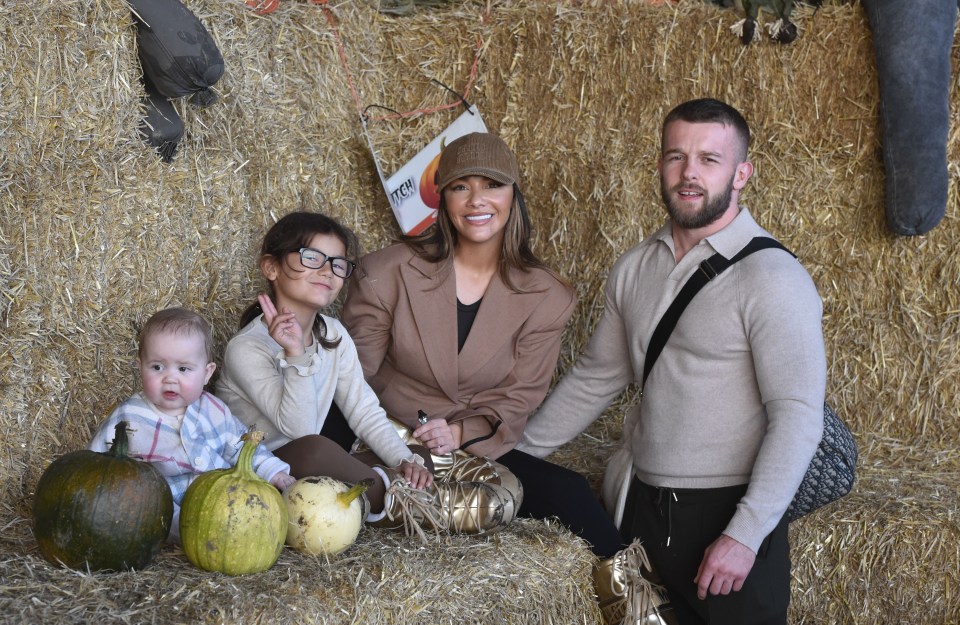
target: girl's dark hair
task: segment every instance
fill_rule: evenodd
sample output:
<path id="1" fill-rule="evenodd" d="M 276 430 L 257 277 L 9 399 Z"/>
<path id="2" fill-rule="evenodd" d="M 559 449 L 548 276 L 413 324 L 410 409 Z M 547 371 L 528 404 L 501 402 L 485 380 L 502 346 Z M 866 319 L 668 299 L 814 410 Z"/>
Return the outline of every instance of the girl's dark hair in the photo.
<path id="1" fill-rule="evenodd" d="M 336 236 L 343 244 L 348 258 L 355 259 L 359 249 L 358 240 L 353 232 L 335 220 L 320 213 L 300 211 L 287 214 L 275 223 L 264 236 L 260 252 L 260 262 L 265 257 L 270 256 L 282 267 L 287 261 L 288 255 L 309 246 L 311 240 L 319 234 Z M 318 314 L 315 319 L 314 330 L 322 347 L 326 349 L 334 349 L 340 342 L 340 338 L 329 340 L 326 335 L 326 327 L 322 315 Z M 263 312 L 259 302 L 255 301 L 241 313 L 239 327 L 243 328 Z M 276 301 L 273 285 L 268 281 L 267 289 L 272 300 Z"/>
<path id="2" fill-rule="evenodd" d="M 506 286 L 515 292 L 523 292 L 510 280 L 510 269 L 514 268 L 524 272 L 537 268 L 544 270 L 563 284 L 568 285 L 564 279 L 535 255 L 531 247 L 532 228 L 523 196 L 517 184 L 513 183 L 514 197 L 512 207 L 504 228 L 504 234 L 499 263 L 499 276 Z M 431 262 L 439 262 L 449 257 L 458 241 L 458 234 L 446 210 L 442 189 L 437 221 L 420 235 L 404 237 L 403 241 L 420 256 Z"/>

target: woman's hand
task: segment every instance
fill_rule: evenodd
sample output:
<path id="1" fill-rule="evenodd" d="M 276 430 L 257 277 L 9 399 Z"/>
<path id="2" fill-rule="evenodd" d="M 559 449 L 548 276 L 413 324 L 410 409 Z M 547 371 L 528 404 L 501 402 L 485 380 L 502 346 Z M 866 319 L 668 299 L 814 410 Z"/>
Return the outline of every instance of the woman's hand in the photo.
<path id="1" fill-rule="evenodd" d="M 461 444 L 462 430 L 462 425 L 458 423 L 449 424 L 443 419 L 433 419 L 413 430 L 413 435 L 427 447 L 433 455 L 441 455 L 449 453 L 459 448 Z"/>
<path id="2" fill-rule="evenodd" d="M 267 325 L 270 336 L 283 348 L 287 357 L 295 357 L 304 353 L 302 330 L 294 314 L 285 308 L 279 314 L 270 297 L 264 294 L 258 294 L 258 301 L 263 312 L 263 318 Z"/>
<path id="3" fill-rule="evenodd" d="M 403 476 L 406 481 L 411 487 L 419 489 L 425 489 L 432 485 L 434 481 L 434 477 L 430 470 L 414 462 L 407 461 L 403 461 L 397 469 Z"/>

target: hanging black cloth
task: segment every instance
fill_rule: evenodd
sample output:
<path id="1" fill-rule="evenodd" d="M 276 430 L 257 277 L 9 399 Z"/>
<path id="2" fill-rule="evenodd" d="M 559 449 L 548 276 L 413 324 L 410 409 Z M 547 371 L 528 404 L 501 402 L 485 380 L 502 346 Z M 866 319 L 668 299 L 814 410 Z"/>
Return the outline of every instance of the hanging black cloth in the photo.
<path id="1" fill-rule="evenodd" d="M 224 60 L 212 37 L 199 19 L 178 0 L 128 0 L 137 26 L 138 53 L 145 77 L 149 78 L 159 95 L 172 99 L 190 95 L 190 101 L 197 106 L 207 106 L 217 101 L 217 95 L 211 88 L 222 76 L 225 69 Z"/>
<path id="2" fill-rule="evenodd" d="M 179 143 L 184 134 L 184 123 L 171 102 L 165 97 L 159 94 L 146 77 L 144 83 L 146 94 L 142 99 L 145 112 L 139 127 L 139 132 L 146 142 L 155 148 L 165 162 L 172 162 Z"/>

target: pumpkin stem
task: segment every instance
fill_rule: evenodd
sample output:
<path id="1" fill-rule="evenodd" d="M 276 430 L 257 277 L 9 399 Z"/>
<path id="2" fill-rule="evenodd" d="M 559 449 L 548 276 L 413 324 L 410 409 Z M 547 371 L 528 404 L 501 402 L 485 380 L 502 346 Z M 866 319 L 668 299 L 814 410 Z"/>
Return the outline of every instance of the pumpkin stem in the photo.
<path id="1" fill-rule="evenodd" d="M 265 435 L 264 432 L 260 431 L 252 430 L 254 431 L 248 431 L 241 435 L 241 440 L 246 441 L 250 441 L 257 445 L 262 442 Z"/>
<path id="2" fill-rule="evenodd" d="M 344 508 L 348 508 L 353 501 L 373 485 L 373 481 L 371 478 L 363 479 L 347 491 L 340 493 L 338 493 L 336 497 L 339 504 Z"/>
<path id="3" fill-rule="evenodd" d="M 129 425 L 127 421 L 120 421 L 115 427 L 115 436 L 106 455 L 117 458 L 128 458 L 128 439 L 127 432 Z"/>
<path id="4" fill-rule="evenodd" d="M 264 433 L 260 431 L 251 431 L 243 434 L 240 439 L 245 442 L 241 450 L 240 455 L 236 464 L 235 470 L 246 477 L 253 479 L 263 479 L 258 477 L 253 470 L 253 457 L 257 447 L 264 437 Z"/>

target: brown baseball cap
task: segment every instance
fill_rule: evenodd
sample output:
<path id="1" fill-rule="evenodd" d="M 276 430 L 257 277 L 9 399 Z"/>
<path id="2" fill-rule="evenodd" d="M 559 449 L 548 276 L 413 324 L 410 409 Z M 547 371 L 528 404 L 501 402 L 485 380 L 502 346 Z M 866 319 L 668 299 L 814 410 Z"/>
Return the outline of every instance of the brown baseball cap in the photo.
<path id="1" fill-rule="evenodd" d="M 474 132 L 460 137 L 452 142 L 442 151 L 437 173 L 438 190 L 442 190 L 453 180 L 472 175 L 484 176 L 506 185 L 511 185 L 519 182 L 519 169 L 516 157 L 504 141 L 494 134 Z"/>

